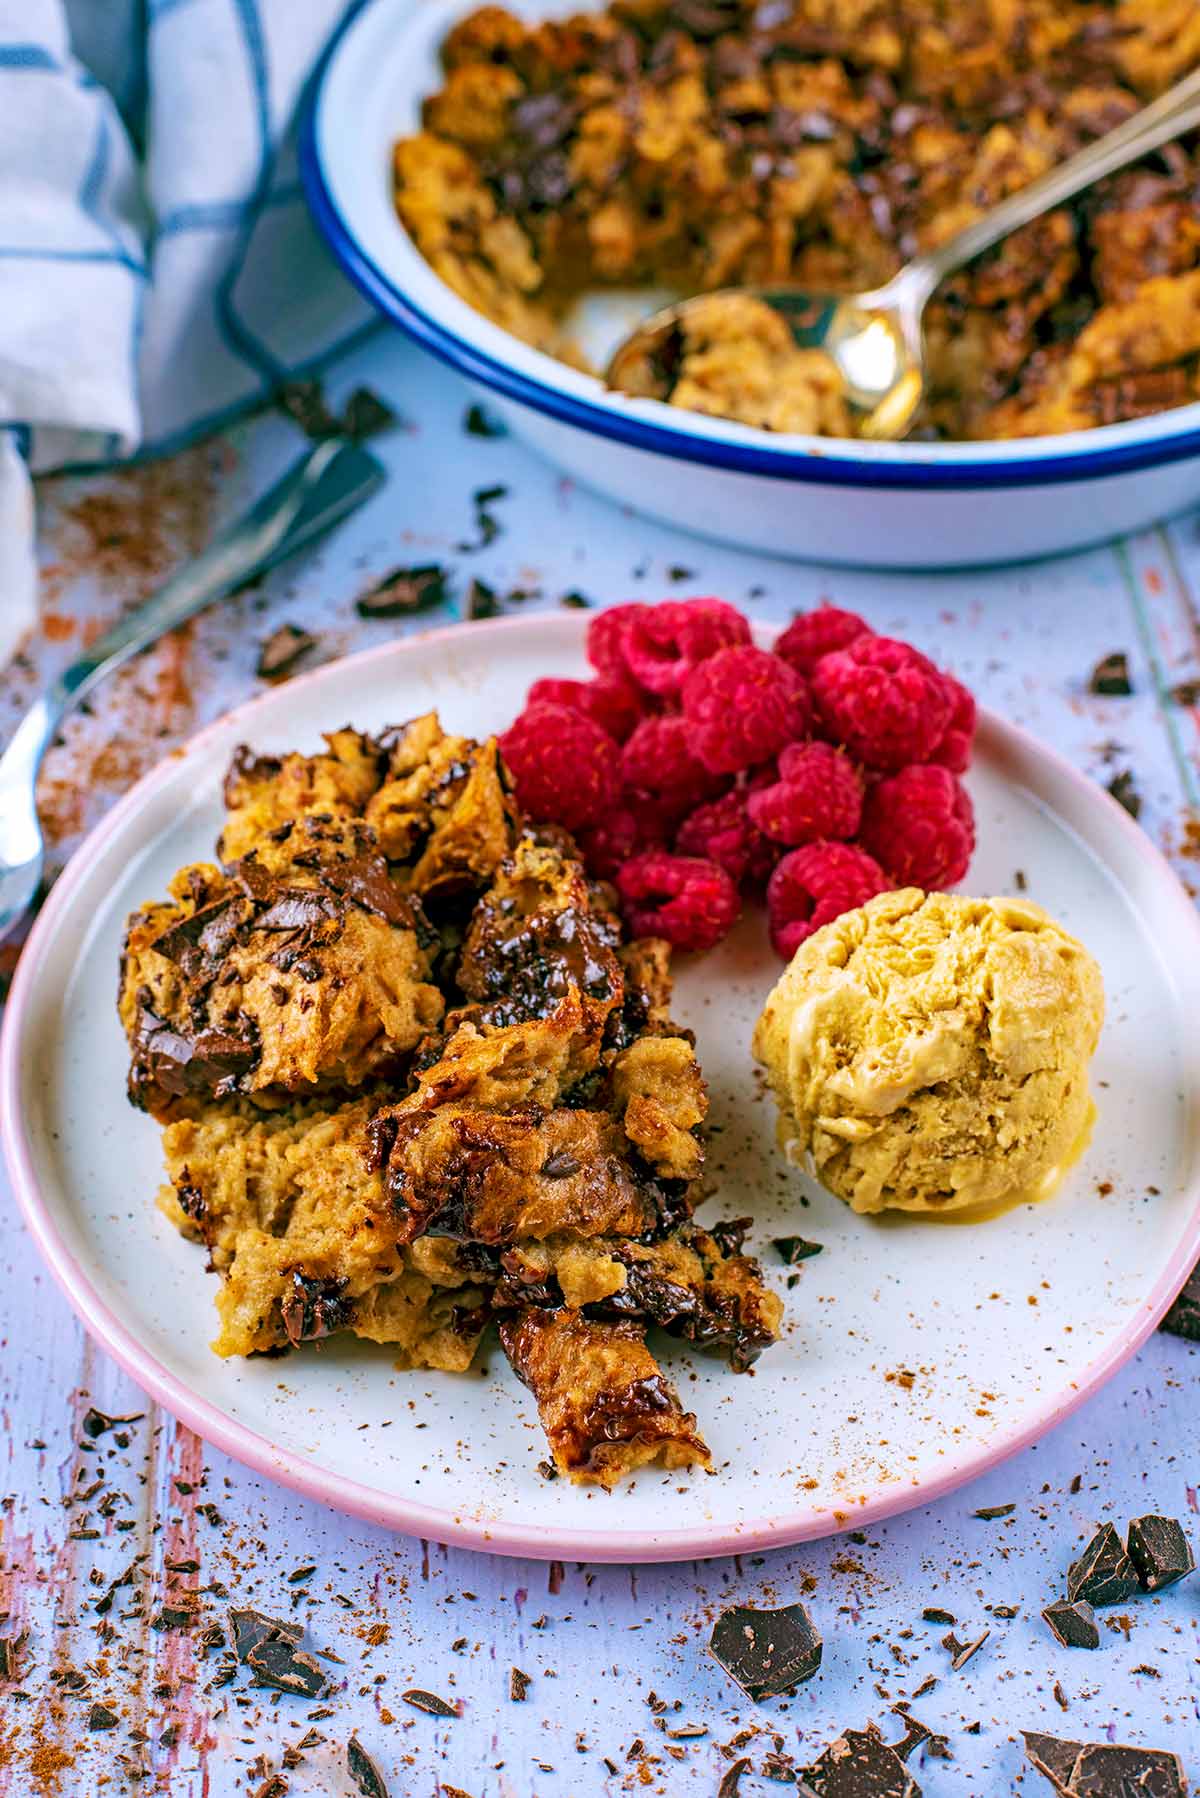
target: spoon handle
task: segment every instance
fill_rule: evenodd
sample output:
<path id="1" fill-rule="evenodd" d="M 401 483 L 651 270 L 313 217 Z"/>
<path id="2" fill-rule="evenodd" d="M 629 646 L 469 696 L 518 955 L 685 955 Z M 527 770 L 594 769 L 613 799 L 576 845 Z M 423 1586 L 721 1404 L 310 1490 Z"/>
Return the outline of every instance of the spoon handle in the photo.
<path id="1" fill-rule="evenodd" d="M 942 281 L 1008 235 L 1070 199 L 1094 183 L 1168 143 L 1200 123 L 1200 72 L 1198 68 L 1118 127 L 1000 203 L 935 249 L 914 259 L 903 273 L 911 284 L 915 276 L 930 294 Z"/>

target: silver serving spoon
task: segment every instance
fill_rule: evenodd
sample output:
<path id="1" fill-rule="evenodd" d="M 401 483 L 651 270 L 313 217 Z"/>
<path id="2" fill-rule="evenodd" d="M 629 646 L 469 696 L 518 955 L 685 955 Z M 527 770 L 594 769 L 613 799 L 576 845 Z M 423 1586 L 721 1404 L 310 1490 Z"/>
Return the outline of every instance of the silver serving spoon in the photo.
<path id="1" fill-rule="evenodd" d="M 914 419 L 925 386 L 922 319 L 925 306 L 941 282 L 1008 235 L 1200 123 L 1200 70 L 1196 70 L 1130 119 L 998 205 L 935 249 L 912 260 L 881 288 L 848 296 L 827 296 L 783 286 L 728 288 L 714 292 L 748 295 L 766 302 L 786 320 L 800 348 L 824 350 L 835 363 L 845 383 L 845 399 L 856 417 L 857 435 L 879 440 L 903 437 Z M 608 385 L 643 398 L 654 391 L 647 373 L 690 308 L 715 294 L 696 295 L 655 312 L 622 341 L 611 357 L 604 376 Z"/>
<path id="2" fill-rule="evenodd" d="M 153 596 L 95 641 L 81 658 L 65 670 L 28 710 L 0 761 L 0 940 L 14 928 L 34 901 L 42 876 L 45 849 L 35 799 L 35 783 L 42 757 L 65 715 L 101 680 L 165 633 L 246 581 L 315 539 L 362 504 L 385 480 L 384 467 L 368 450 L 341 437 L 318 442 L 240 519 L 222 531 L 202 554 L 175 573 Z"/>

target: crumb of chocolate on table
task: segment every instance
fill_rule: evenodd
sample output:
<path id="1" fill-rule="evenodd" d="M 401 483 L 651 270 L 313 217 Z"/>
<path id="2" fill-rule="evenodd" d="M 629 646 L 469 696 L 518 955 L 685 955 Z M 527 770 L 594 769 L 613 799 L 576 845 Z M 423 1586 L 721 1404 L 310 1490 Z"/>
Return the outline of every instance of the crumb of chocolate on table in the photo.
<path id="1" fill-rule="evenodd" d="M 1169 697 L 1176 706 L 1186 709 L 1190 709 L 1200 705 L 1200 679 L 1188 679 L 1175 684 L 1169 691 Z"/>
<path id="2" fill-rule="evenodd" d="M 508 434 L 506 425 L 487 411 L 481 404 L 475 403 L 467 408 L 463 418 L 463 429 L 467 434 L 483 438 L 500 438 Z"/>
<path id="3" fill-rule="evenodd" d="M 261 1784 L 257 1786 L 250 1798 L 286 1798 L 289 1790 L 288 1783 L 281 1773 L 268 1774 Z"/>
<path id="4" fill-rule="evenodd" d="M 548 1481 L 556 1480 L 559 1476 L 558 1470 L 553 1463 L 547 1460 L 542 1460 L 536 1464 L 535 1470 L 540 1477 Z"/>
<path id="5" fill-rule="evenodd" d="M 1061 1598 L 1042 1610 L 1042 1617 L 1060 1644 L 1066 1647 L 1094 1650 L 1100 1646 L 1100 1636 L 1095 1621 L 1093 1607 L 1085 1600 L 1069 1601 Z"/>
<path id="6" fill-rule="evenodd" d="M 1135 820 L 1139 818 L 1142 810 L 1142 798 L 1137 788 L 1134 773 L 1127 769 L 1119 772 L 1107 783 L 1107 791 Z"/>
<path id="7" fill-rule="evenodd" d="M 1017 1508 L 1015 1503 L 1009 1503 L 976 1509 L 972 1514 L 975 1518 L 986 1521 L 990 1521 L 1005 1518 L 1013 1514 Z"/>
<path id="8" fill-rule="evenodd" d="M 779 1695 L 813 1677 L 821 1665 L 823 1643 L 804 1605 L 798 1603 L 772 1610 L 734 1605 L 719 1616 L 709 1639 L 709 1651 L 754 1702 Z"/>
<path id="9" fill-rule="evenodd" d="M 740 1781 L 743 1774 L 751 1768 L 751 1761 L 747 1756 L 735 1761 L 724 1773 L 717 1789 L 717 1798 L 739 1798 Z"/>
<path id="10" fill-rule="evenodd" d="M 356 1789 L 364 1798 L 389 1798 L 387 1786 L 377 1766 L 358 1740 L 357 1735 L 352 1735 L 347 1746 L 347 1770 Z"/>
<path id="11" fill-rule="evenodd" d="M 90 1406 L 83 1419 L 81 1427 L 85 1436 L 92 1440 L 97 1439 L 111 1429 L 119 1425 L 127 1425 L 144 1420 L 145 1413 L 138 1413 L 122 1415 L 108 1415 Z"/>
<path id="12" fill-rule="evenodd" d="M 463 603 L 463 615 L 467 620 L 476 621 L 492 618 L 500 614 L 500 606 L 495 590 L 477 577 L 473 577 L 470 582 Z"/>
<path id="13" fill-rule="evenodd" d="M 1159 1327 L 1160 1330 L 1193 1341 L 1200 1341 L 1200 1264 L 1198 1264 L 1186 1281 L 1178 1296 L 1165 1315 Z"/>
<path id="14" fill-rule="evenodd" d="M 696 571 L 688 566 L 680 564 L 673 564 L 668 567 L 667 572 L 668 579 L 673 583 L 695 579 Z"/>
<path id="15" fill-rule="evenodd" d="M 522 1702 L 526 1700 L 529 1688 L 532 1683 L 531 1676 L 515 1666 L 510 1668 L 509 1687 L 509 1698 L 514 1702 Z"/>
<path id="16" fill-rule="evenodd" d="M 448 571 L 438 563 L 395 568 L 355 601 L 355 610 L 360 617 L 371 619 L 417 614 L 434 608 L 446 602 Z"/>
<path id="17" fill-rule="evenodd" d="M 1151 1513 L 1130 1522 L 1127 1537 L 1127 1554 L 1136 1571 L 1142 1590 L 1150 1592 L 1159 1591 L 1183 1579 L 1195 1570 L 1195 1558 L 1189 1541 L 1179 1520 Z"/>
<path id="18" fill-rule="evenodd" d="M 1014 885 L 1017 891 L 1023 893 L 1028 890 L 1028 881 L 1026 873 L 1021 869 L 1016 869 L 1014 875 Z"/>
<path id="19" fill-rule="evenodd" d="M 951 1671 L 958 1672 L 967 1664 L 989 1639 L 990 1630 L 985 1630 L 976 1638 L 967 1642 L 961 1641 L 951 1629 L 942 1640 L 942 1645 L 951 1653 Z"/>
<path id="20" fill-rule="evenodd" d="M 342 428 L 353 441 L 362 442 L 394 427 L 399 421 L 396 411 L 370 388 L 362 386 L 352 392 L 346 404 L 342 417 Z"/>
<path id="21" fill-rule="evenodd" d="M 411 1688 L 400 1694 L 404 1702 L 429 1714 L 447 1718 L 460 1716 L 458 1705 L 420 1688 Z"/>
<path id="22" fill-rule="evenodd" d="M 472 553 L 488 546 L 501 534 L 502 528 L 491 509 L 494 504 L 508 495 L 509 489 L 505 484 L 496 484 L 474 490 L 472 497 L 475 514 L 475 525 L 479 534 L 477 541 L 463 540 L 455 546 L 459 553 Z"/>
<path id="23" fill-rule="evenodd" d="M 569 590 L 560 596 L 559 605 L 567 609 L 593 609 L 595 602 L 578 590 Z"/>
<path id="24" fill-rule="evenodd" d="M 281 678 L 290 674 L 301 657 L 316 646 L 318 640 L 315 635 L 294 624 L 286 622 L 281 624 L 261 643 L 256 671 L 259 678 L 270 680 Z"/>
<path id="25" fill-rule="evenodd" d="M 898 1746 L 887 1745 L 876 1725 L 869 1724 L 865 1730 L 849 1728 L 822 1752 L 816 1761 L 800 1772 L 799 1789 L 808 1798 L 921 1798 L 920 1788 L 906 1766 L 899 1748 L 909 1752 L 915 1743 L 908 1732 Z"/>
<path id="26" fill-rule="evenodd" d="M 275 401 L 278 408 L 294 421 L 310 439 L 317 440 L 344 435 L 355 441 L 362 441 L 394 426 L 398 421 L 396 412 L 372 390 L 364 386 L 353 390 L 341 415 L 332 411 L 325 398 L 322 381 L 317 376 L 286 381 L 276 390 Z"/>
<path id="27" fill-rule="evenodd" d="M 1102 658 L 1095 666 L 1089 680 L 1089 690 L 1097 696 L 1128 697 L 1134 693 L 1129 671 L 1128 657 L 1125 652 L 1113 652 Z"/>
<path id="28" fill-rule="evenodd" d="M 808 1240 L 798 1236 L 772 1239 L 772 1245 L 785 1265 L 794 1266 L 823 1252 L 823 1245 Z"/>
<path id="29" fill-rule="evenodd" d="M 923 1609 L 922 1614 L 922 1619 L 927 1622 L 952 1627 L 956 1624 L 956 1616 L 943 1608 L 930 1606 Z"/>
<path id="30" fill-rule="evenodd" d="M 1067 1577 L 1067 1597 L 1071 1602 L 1083 1598 L 1095 1607 L 1119 1603 L 1136 1592 L 1139 1587 L 1137 1571 L 1113 1525 L 1105 1522 L 1096 1532 L 1075 1562 L 1069 1567 Z"/>

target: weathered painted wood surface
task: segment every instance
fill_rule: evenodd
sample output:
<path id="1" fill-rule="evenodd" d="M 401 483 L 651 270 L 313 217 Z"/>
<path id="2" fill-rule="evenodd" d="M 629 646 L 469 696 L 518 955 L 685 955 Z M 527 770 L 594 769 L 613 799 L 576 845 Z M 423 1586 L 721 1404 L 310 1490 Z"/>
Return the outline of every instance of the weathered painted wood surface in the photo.
<path id="1" fill-rule="evenodd" d="M 84 1337 L 6 1203 L 0 1209 L 0 1613 L 0 1637 L 26 1636 L 12 1680 L 0 1682 L 0 1795 L 168 1792 L 175 1798 L 352 1794 L 345 1744 L 355 1732 L 397 1798 L 460 1791 L 477 1798 L 579 1798 L 622 1793 L 711 1794 L 743 1758 L 742 1798 L 788 1789 L 762 1776 L 776 1747 L 803 1764 L 846 1725 L 891 1724 L 898 1700 L 948 1737 L 953 1760 L 927 1758 L 916 1774 L 929 1798 L 979 1798 L 1042 1786 L 1021 1764 L 1019 1727 L 1175 1747 L 1200 1779 L 1200 1580 L 1105 1614 L 1099 1653 L 1058 1648 L 1038 1616 L 1094 1521 L 1159 1509 L 1200 1523 L 1200 1351 L 1159 1335 L 1106 1390 L 1044 1441 L 969 1490 L 857 1536 L 760 1557 L 663 1568 L 592 1568 L 494 1559 L 385 1535 L 261 1482 L 158 1412 Z M 381 336 L 330 384 L 335 399 L 364 380 L 402 410 L 407 423 L 378 444 L 393 473 L 386 492 L 327 545 L 153 650 L 72 722 L 46 769 L 45 807 L 58 863 L 134 776 L 233 702 L 256 691 L 257 644 L 284 619 L 315 632 L 314 662 L 381 639 L 399 627 L 357 619 L 353 599 L 395 563 L 446 560 L 460 595 L 474 576 L 521 608 L 555 607 L 570 589 L 599 600 L 711 590 L 770 617 L 829 596 L 937 652 L 986 700 L 1105 782 L 1128 770 L 1143 803 L 1142 820 L 1187 880 L 1196 875 L 1200 711 L 1177 686 L 1200 676 L 1200 539 L 1194 517 L 1125 544 L 1051 564 L 968 575 L 890 577 L 795 567 L 703 543 L 622 514 L 568 484 L 513 442 L 463 433 L 467 391 L 432 363 Z M 271 416 L 159 469 L 46 483 L 43 498 L 45 601 L 41 635 L 0 691 L 0 736 L 46 673 L 70 656 L 81 636 L 144 592 L 296 451 L 295 426 Z M 703 1651 L 713 1616 L 731 1600 L 781 1602 L 805 1594 L 827 1637 L 823 1671 L 792 1700 L 748 1705 Z M 304 1623 L 308 1646 L 328 1653 L 333 1695 L 318 1705 L 253 1689 L 203 1637 L 239 1600 Z M 1135 696 L 1103 701 L 1085 692 L 1091 666 L 1111 650 L 1128 651 Z M 988 1642 L 957 1675 L 925 1606 L 951 1610 L 963 1637 L 991 1628 Z M 472 492 L 493 485 L 501 535 L 477 550 Z M 414 1709 L 401 1695 L 418 1686 L 461 1705 L 451 1721 Z M 146 1415 L 92 1438 L 83 1424 L 88 1408 Z M 523 1703 L 510 1697 L 513 1666 L 531 1676 Z M 1012 1516 L 980 1521 L 975 1510 L 1008 1502 Z"/>

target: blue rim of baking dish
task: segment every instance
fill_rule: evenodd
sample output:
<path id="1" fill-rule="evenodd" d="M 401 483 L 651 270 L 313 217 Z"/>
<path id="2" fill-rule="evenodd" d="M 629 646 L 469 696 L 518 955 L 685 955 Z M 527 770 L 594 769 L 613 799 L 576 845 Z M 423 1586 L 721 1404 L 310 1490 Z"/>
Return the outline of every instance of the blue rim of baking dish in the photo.
<path id="1" fill-rule="evenodd" d="M 682 428 L 602 406 L 564 392 L 513 367 L 476 346 L 416 304 L 365 251 L 345 221 L 326 178 L 318 141 L 318 123 L 327 75 L 346 35 L 376 0 L 359 0 L 340 22 L 313 72 L 302 106 L 298 139 L 299 174 L 313 220 L 343 272 L 384 317 L 461 375 L 553 419 L 639 450 L 738 473 L 788 481 L 840 486 L 923 491 L 1016 488 L 1080 482 L 1155 468 L 1200 456 L 1200 427 L 1177 432 L 1164 440 L 1141 440 L 1027 459 L 883 461 L 845 455 L 831 438 L 829 448 L 784 449 L 696 436 Z"/>

